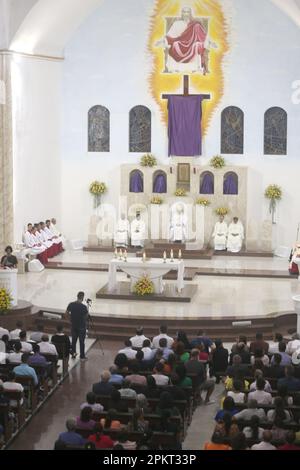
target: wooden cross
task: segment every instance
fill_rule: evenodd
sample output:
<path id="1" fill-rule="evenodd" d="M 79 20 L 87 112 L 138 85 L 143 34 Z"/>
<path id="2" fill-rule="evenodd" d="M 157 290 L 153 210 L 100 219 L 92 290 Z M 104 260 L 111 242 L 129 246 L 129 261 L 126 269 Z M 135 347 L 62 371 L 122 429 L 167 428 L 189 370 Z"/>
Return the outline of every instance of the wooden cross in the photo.
<path id="1" fill-rule="evenodd" d="M 211 95 L 209 94 L 190 94 L 189 91 L 189 75 L 184 75 L 184 88 L 183 93 L 182 95 L 168 94 L 163 94 L 162 97 L 164 99 L 168 99 L 173 96 L 182 96 L 186 97 L 195 96 L 201 96 L 203 100 L 206 99 L 211 99 Z"/>

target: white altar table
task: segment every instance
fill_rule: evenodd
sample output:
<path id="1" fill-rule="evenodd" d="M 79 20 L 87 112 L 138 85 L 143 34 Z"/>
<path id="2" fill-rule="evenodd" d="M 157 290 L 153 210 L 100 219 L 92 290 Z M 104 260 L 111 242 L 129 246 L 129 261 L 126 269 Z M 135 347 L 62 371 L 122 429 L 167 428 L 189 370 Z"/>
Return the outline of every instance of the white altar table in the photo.
<path id="1" fill-rule="evenodd" d="M 16 269 L 0 269 L 0 288 L 4 288 L 8 290 L 13 300 L 12 300 L 11 304 L 14 308 L 18 305 L 18 301 L 17 280 L 17 276 L 18 270 Z"/>
<path id="2" fill-rule="evenodd" d="M 178 273 L 177 278 L 177 288 L 180 293 L 184 287 L 184 264 L 183 260 L 174 259 L 173 262 L 170 260 L 166 260 L 153 258 L 145 261 L 141 258 L 127 258 L 128 261 L 116 259 L 111 260 L 109 264 L 109 275 L 108 288 L 109 292 L 113 292 L 117 287 L 117 270 L 120 269 L 131 277 L 131 292 L 133 292 L 134 285 L 140 278 L 146 275 L 150 278 L 154 285 L 155 293 L 160 294 L 164 291 L 163 282 L 163 276 L 171 270 L 177 270 Z"/>

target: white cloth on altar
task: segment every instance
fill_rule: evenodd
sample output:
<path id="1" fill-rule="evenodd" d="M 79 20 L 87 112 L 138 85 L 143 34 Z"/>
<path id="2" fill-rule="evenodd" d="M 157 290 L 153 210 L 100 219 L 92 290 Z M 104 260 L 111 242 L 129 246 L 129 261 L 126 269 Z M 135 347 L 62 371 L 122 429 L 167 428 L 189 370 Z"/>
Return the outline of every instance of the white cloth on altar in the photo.
<path id="1" fill-rule="evenodd" d="M 227 240 L 228 228 L 227 223 L 223 221 L 224 222 L 217 222 L 215 225 L 214 231 L 212 237 L 214 240 L 214 248 L 216 251 L 225 250 L 226 248 Z"/>
<path id="2" fill-rule="evenodd" d="M 123 246 L 127 247 L 128 246 L 128 242 L 130 229 L 130 225 L 128 220 L 126 219 L 119 219 L 116 230 L 114 238 L 115 245 L 119 247 L 119 246 Z"/>
<path id="3" fill-rule="evenodd" d="M 139 220 L 135 218 L 132 222 L 131 225 L 131 245 L 135 247 L 135 246 L 139 246 L 143 247 L 144 245 L 145 240 L 146 236 L 146 226 L 143 220 Z"/>
<path id="4" fill-rule="evenodd" d="M 244 228 L 242 223 L 238 221 L 237 223 L 231 223 L 228 228 L 227 249 L 230 252 L 236 253 L 241 251 L 242 246 L 244 238 Z"/>
<path id="5" fill-rule="evenodd" d="M 154 285 L 155 293 L 160 294 L 164 291 L 163 283 L 163 276 L 171 270 L 177 270 L 178 274 L 177 279 L 177 288 L 179 292 L 184 288 L 184 269 L 185 269 L 183 260 L 174 259 L 173 263 L 168 259 L 165 264 L 163 260 L 154 258 L 145 262 L 144 262 L 142 258 L 128 258 L 127 261 L 116 259 L 111 260 L 109 264 L 109 271 L 108 288 L 109 292 L 115 291 L 117 287 L 117 270 L 119 269 L 131 276 L 131 292 L 133 292 L 134 285 L 140 278 L 147 275 Z"/>
<path id="6" fill-rule="evenodd" d="M 175 242 L 175 241 L 179 241 L 183 242 L 187 240 L 187 217 L 186 215 L 184 206 L 182 204 L 182 212 L 178 211 L 178 205 L 176 205 L 176 206 L 172 208 L 171 216 L 170 229 L 170 241 Z"/>

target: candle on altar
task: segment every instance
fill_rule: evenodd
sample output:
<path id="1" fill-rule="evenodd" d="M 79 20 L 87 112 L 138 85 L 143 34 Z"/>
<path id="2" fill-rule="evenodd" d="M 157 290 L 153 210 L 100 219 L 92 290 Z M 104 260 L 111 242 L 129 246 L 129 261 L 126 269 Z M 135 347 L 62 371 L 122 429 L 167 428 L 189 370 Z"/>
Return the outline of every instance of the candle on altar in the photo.
<path id="1" fill-rule="evenodd" d="M 119 253 L 119 258 L 121 261 L 122 257 L 122 251 L 120 248 Z"/>
<path id="2" fill-rule="evenodd" d="M 166 262 L 167 256 L 166 250 L 165 252 L 164 250 L 163 256 L 164 262 Z"/>
<path id="3" fill-rule="evenodd" d="M 178 255 L 179 260 L 183 259 L 182 258 L 182 251 L 180 248 Z"/>
<path id="4" fill-rule="evenodd" d="M 125 250 L 124 255 L 124 259 L 126 263 L 127 261 L 127 256 L 128 258 L 127 250 Z"/>
<path id="5" fill-rule="evenodd" d="M 175 260 L 174 259 L 174 253 L 172 248 L 170 254 L 171 261 Z"/>
<path id="6" fill-rule="evenodd" d="M 146 262 L 146 252 L 144 252 L 143 255 L 143 262 Z"/>
<path id="7" fill-rule="evenodd" d="M 118 256 L 118 251 L 116 247 L 114 254 L 115 258 L 119 257 Z"/>

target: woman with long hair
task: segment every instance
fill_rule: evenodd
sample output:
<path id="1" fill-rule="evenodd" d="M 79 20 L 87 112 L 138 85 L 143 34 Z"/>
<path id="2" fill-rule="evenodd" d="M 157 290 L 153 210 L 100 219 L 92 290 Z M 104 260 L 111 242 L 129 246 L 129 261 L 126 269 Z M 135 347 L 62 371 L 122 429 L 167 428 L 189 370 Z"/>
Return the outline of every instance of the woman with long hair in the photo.
<path id="1" fill-rule="evenodd" d="M 100 423 L 96 423 L 93 430 L 93 434 L 92 434 L 88 437 L 88 441 L 94 443 L 96 449 L 109 449 L 113 448 L 114 444 L 114 441 L 108 436 L 103 434 L 103 429 Z"/>
<path id="2" fill-rule="evenodd" d="M 267 414 L 267 420 L 271 422 L 275 422 L 276 420 L 280 420 L 281 422 L 285 424 L 291 422 L 292 418 L 288 410 L 285 409 L 284 400 L 280 397 L 276 397 L 274 401 L 274 406 L 275 406 L 274 410 L 269 410 Z"/>

